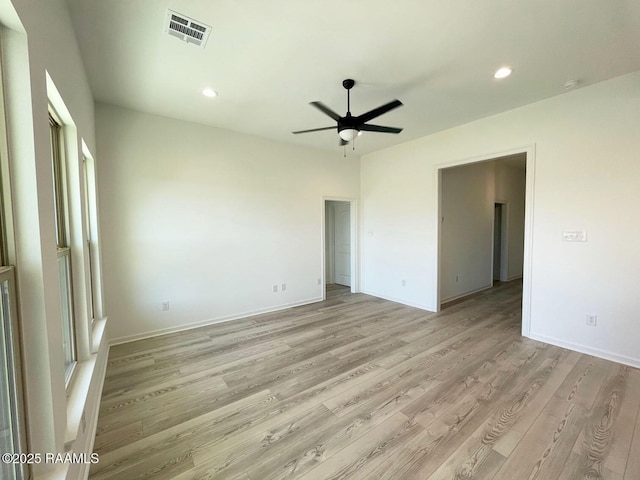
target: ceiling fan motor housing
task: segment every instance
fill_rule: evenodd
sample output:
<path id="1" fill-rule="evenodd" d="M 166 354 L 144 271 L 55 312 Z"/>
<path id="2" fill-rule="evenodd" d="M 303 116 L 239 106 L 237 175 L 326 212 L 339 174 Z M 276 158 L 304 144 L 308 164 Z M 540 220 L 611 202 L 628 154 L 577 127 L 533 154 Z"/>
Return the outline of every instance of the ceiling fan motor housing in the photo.
<path id="1" fill-rule="evenodd" d="M 353 140 L 357 136 L 360 131 L 359 127 L 359 123 L 357 117 L 353 117 L 351 113 L 347 112 L 345 116 L 340 118 L 338 121 L 338 134 L 343 140 L 347 142 Z"/>

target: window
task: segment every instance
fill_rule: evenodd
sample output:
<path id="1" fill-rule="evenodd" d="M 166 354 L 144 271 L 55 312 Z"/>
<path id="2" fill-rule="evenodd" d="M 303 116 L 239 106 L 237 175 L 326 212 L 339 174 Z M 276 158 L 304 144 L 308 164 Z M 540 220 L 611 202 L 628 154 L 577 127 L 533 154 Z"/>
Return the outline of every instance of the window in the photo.
<path id="1" fill-rule="evenodd" d="M 75 326 L 73 306 L 72 279 L 71 250 L 68 238 L 68 211 L 64 157 L 61 126 L 53 114 L 50 114 L 51 154 L 53 171 L 54 191 L 54 201 L 56 225 L 57 256 L 60 293 L 60 299 L 63 334 L 63 348 L 65 360 L 65 377 L 67 384 L 71 377 L 77 361 L 77 356 L 75 342 Z"/>
<path id="2" fill-rule="evenodd" d="M 15 311 L 15 287 L 13 283 L 13 269 L 9 267 L 0 267 L 0 453 L 24 453 L 25 438 L 22 419 L 22 407 L 19 371 L 18 332 Z M 18 480 L 26 478 L 26 469 L 19 464 L 0 462 L 0 478 L 10 480 Z"/>

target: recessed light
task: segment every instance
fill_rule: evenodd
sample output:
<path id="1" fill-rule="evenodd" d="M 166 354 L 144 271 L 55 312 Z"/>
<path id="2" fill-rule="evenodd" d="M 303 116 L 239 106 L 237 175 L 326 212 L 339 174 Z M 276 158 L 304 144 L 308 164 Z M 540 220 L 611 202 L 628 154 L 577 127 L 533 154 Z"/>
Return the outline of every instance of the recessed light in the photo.
<path id="1" fill-rule="evenodd" d="M 217 92 L 210 88 L 206 88 L 202 90 L 202 93 L 204 96 L 212 98 L 217 96 L 218 95 Z"/>
<path id="2" fill-rule="evenodd" d="M 505 78 L 509 76 L 512 72 L 511 68 L 505 66 L 500 68 L 495 72 L 494 77 L 494 78 L 499 79 Z"/>

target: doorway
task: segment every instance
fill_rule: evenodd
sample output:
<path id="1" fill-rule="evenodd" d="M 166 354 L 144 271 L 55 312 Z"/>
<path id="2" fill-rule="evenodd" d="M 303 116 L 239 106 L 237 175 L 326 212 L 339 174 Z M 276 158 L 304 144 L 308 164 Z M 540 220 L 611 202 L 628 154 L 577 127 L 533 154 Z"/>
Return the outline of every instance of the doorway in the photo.
<path id="1" fill-rule="evenodd" d="M 355 205 L 353 201 L 337 200 L 325 200 L 324 205 L 324 283 L 325 298 L 327 287 L 333 290 L 341 288 L 346 291 L 356 292 L 355 239 Z"/>
<path id="2" fill-rule="evenodd" d="M 535 169 L 535 150 L 533 145 L 522 149 L 439 165 L 436 169 L 438 186 L 437 193 L 438 215 L 436 224 L 438 243 L 438 266 L 436 270 L 437 296 L 437 308 L 493 286 L 496 281 L 506 282 L 522 278 L 523 283 L 522 300 L 522 334 L 528 337 L 530 326 L 532 218 L 533 198 L 533 173 Z M 468 182 L 468 177 L 475 176 L 482 181 Z M 467 183 L 459 183 L 466 179 Z"/>

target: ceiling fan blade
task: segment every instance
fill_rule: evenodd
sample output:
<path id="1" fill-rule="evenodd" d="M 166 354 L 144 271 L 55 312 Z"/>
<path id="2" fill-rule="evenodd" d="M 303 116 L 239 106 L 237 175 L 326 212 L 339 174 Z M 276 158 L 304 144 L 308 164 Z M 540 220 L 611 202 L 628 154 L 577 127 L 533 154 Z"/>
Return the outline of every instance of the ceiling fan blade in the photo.
<path id="1" fill-rule="evenodd" d="M 338 127 L 337 126 L 333 126 L 331 127 L 326 127 L 311 129 L 299 131 L 295 131 L 291 133 L 296 134 L 297 134 L 313 132 L 327 130 L 334 130 Z"/>
<path id="2" fill-rule="evenodd" d="M 403 103 L 397 99 L 388 103 L 356 117 L 359 124 L 360 123 L 365 123 L 391 110 L 403 105 Z"/>
<path id="3" fill-rule="evenodd" d="M 334 120 L 338 121 L 341 118 L 340 115 L 335 112 L 320 102 L 315 101 L 317 102 L 310 102 L 310 105 L 312 105 L 330 117 Z"/>
<path id="4" fill-rule="evenodd" d="M 359 130 L 366 131 L 397 134 L 401 132 L 403 128 L 392 127 L 382 126 L 367 124 L 363 124 L 359 126 Z"/>

